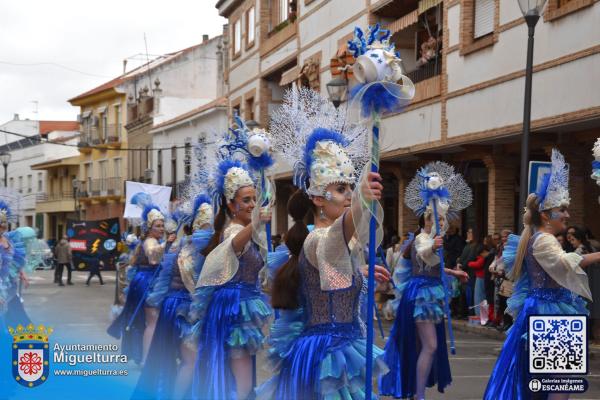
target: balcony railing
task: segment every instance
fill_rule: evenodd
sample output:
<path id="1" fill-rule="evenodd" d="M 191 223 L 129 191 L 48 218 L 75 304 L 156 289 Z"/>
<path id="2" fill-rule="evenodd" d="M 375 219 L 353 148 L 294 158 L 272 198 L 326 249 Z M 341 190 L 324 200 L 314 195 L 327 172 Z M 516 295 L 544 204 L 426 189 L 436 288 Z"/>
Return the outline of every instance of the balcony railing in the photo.
<path id="1" fill-rule="evenodd" d="M 58 201 L 62 200 L 73 199 L 74 195 L 73 189 L 69 191 L 46 193 L 45 192 L 36 194 L 36 202 L 54 201 Z"/>
<path id="2" fill-rule="evenodd" d="M 121 124 L 109 124 L 105 127 L 88 127 L 80 132 L 80 136 L 79 147 L 85 147 L 94 145 L 111 144 L 115 144 L 121 142 L 122 134 Z"/>
<path id="3" fill-rule="evenodd" d="M 422 66 L 417 69 L 406 74 L 413 82 L 413 83 L 417 83 L 434 77 L 441 74 L 441 59 L 436 60 L 434 59 L 428 63 Z"/>
<path id="4" fill-rule="evenodd" d="M 120 177 L 113 177 L 109 178 L 103 178 L 95 179 L 87 178 L 89 179 L 81 182 L 79 193 L 79 197 L 84 198 L 112 196 L 120 196 L 124 191 L 124 179 Z"/>

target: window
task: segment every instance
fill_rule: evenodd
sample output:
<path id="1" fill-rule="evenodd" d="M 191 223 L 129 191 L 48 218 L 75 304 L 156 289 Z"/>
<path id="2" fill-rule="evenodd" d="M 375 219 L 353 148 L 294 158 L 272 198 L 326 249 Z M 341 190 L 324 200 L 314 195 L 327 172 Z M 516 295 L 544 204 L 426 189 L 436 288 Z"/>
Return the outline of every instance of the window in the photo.
<path id="1" fill-rule="evenodd" d="M 31 193 L 33 188 L 32 185 L 33 185 L 32 180 L 32 175 L 28 175 L 27 178 L 27 192 L 30 193 Z"/>
<path id="2" fill-rule="evenodd" d="M 119 141 L 120 143 L 121 135 L 120 129 L 121 123 L 121 109 L 120 105 L 116 105 L 115 108 L 115 122 L 117 141 Z"/>
<path id="3" fill-rule="evenodd" d="M 250 46 L 254 43 L 255 39 L 255 9 L 256 8 L 252 7 L 247 11 L 246 17 L 247 16 L 246 20 L 247 26 L 246 24 L 247 30 L 247 45 Z"/>
<path id="4" fill-rule="evenodd" d="M 107 160 L 101 160 L 100 162 L 99 160 L 100 180 L 100 190 L 103 191 L 107 190 L 107 163 L 108 165 Z"/>
<path id="5" fill-rule="evenodd" d="M 158 150 L 157 152 L 157 156 L 158 184 L 161 185 L 163 184 L 163 180 L 162 161 L 162 150 Z"/>
<path id="6" fill-rule="evenodd" d="M 486 35 L 494 31 L 495 0 L 475 0 L 474 15 L 474 38 L 476 39 Z"/>
<path id="7" fill-rule="evenodd" d="M 177 149 L 174 145 L 171 149 L 171 184 L 172 184 L 174 188 L 177 182 Z"/>
<path id="8" fill-rule="evenodd" d="M 113 161 L 113 177 L 120 178 L 121 176 L 121 167 L 122 159 L 120 158 L 114 158 Z"/>
<path id="9" fill-rule="evenodd" d="M 108 118 L 107 113 L 106 111 L 101 114 L 102 127 L 102 131 L 103 135 L 102 140 L 104 142 L 106 142 L 108 138 Z"/>
<path id="10" fill-rule="evenodd" d="M 18 178 L 18 189 L 19 193 L 22 193 L 23 191 L 23 178 L 24 177 L 20 176 Z"/>
<path id="11" fill-rule="evenodd" d="M 9 186 L 10 188 L 14 188 L 14 178 L 12 177 L 10 178 L 9 179 Z"/>
<path id="12" fill-rule="evenodd" d="M 254 99 L 255 98 L 251 97 L 245 100 L 245 120 L 254 120 Z"/>
<path id="13" fill-rule="evenodd" d="M 233 36 L 234 36 L 233 45 L 234 53 L 233 51 L 234 56 L 238 54 L 241 50 L 242 31 L 241 28 L 241 20 L 237 20 L 234 24 L 233 31 L 234 29 Z"/>
<path id="14" fill-rule="evenodd" d="M 37 189 L 38 192 L 42 192 L 43 190 L 43 175 L 40 171 L 37 175 L 38 184 Z"/>
<path id="15" fill-rule="evenodd" d="M 277 22 L 281 23 L 289 19 L 289 4 L 290 0 L 279 0 L 279 21 Z"/>
<path id="16" fill-rule="evenodd" d="M 192 151 L 191 142 L 191 138 L 187 138 L 185 143 L 184 154 L 184 173 L 186 181 L 190 177 L 191 173 Z"/>

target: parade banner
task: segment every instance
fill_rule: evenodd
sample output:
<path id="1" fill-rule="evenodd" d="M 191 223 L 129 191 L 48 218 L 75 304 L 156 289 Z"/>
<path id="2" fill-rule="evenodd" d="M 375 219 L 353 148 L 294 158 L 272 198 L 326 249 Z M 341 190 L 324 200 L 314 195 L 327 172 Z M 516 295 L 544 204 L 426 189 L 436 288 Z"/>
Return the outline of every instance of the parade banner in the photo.
<path id="1" fill-rule="evenodd" d="M 163 186 L 130 181 L 126 181 L 126 204 L 123 217 L 127 219 L 132 219 L 141 218 L 142 208 L 130 203 L 132 198 L 136 193 L 145 193 L 152 199 L 152 203 L 157 205 L 162 210 L 169 210 L 169 204 L 172 188 L 167 186 Z"/>
<path id="2" fill-rule="evenodd" d="M 103 269 L 114 269 L 115 265 L 115 261 L 118 256 L 118 252 L 117 245 L 120 240 L 120 227 L 118 218 L 112 218 L 108 219 L 91 221 L 79 221 L 67 220 L 67 233 L 73 256 L 73 264 L 76 270 L 87 270 L 90 262 L 102 261 L 104 265 Z"/>

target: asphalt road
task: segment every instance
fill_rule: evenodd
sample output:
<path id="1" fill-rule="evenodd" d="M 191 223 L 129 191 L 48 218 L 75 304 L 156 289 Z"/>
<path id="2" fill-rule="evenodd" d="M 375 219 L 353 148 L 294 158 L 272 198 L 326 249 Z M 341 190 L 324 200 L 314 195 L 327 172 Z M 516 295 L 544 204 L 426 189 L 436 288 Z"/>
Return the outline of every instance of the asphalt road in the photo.
<path id="1" fill-rule="evenodd" d="M 53 283 L 53 271 L 37 271 L 31 278 L 31 286 L 23 292 L 26 310 L 36 325 L 41 323 L 54 327 L 56 332 L 75 332 L 86 343 L 114 344 L 119 343 L 105 333 L 110 321 L 110 310 L 114 297 L 115 279 L 114 272 L 104 272 L 105 285 L 101 286 L 95 277 L 90 286 L 84 285 L 88 273 L 74 272 L 73 286 L 59 287 Z M 430 388 L 427 392 L 427 399 L 480 399 L 484 390 L 502 343 L 499 339 L 489 338 L 473 333 L 455 331 L 457 355 L 450 357 L 453 379 L 453 383 L 444 395 Z M 600 354 L 594 354 L 589 358 L 590 374 L 588 378 L 590 390 L 584 395 L 571 396 L 575 399 L 600 399 Z M 269 378 L 269 372 L 261 357 L 257 359 L 259 383 Z M 129 375 L 126 379 L 136 382 L 140 368 L 131 363 L 129 367 Z M 377 342 L 381 347 L 384 342 L 378 333 Z M 389 323 L 385 323 L 385 331 L 389 333 Z M 130 397 L 124 393 L 123 399 Z"/>

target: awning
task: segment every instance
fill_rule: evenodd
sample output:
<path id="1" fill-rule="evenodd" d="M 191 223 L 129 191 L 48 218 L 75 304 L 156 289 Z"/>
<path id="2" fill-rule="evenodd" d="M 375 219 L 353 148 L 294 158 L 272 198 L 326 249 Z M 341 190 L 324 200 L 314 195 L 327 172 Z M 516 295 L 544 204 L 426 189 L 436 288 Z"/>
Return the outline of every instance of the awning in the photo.
<path id="1" fill-rule="evenodd" d="M 403 16 L 392 23 L 388 24 L 386 28 L 389 29 L 392 35 L 418 22 L 419 11 L 416 9 L 410 13 Z"/>
<path id="2" fill-rule="evenodd" d="M 102 114 L 106 112 L 107 108 L 106 106 L 101 106 L 103 107 L 98 107 L 97 110 L 98 114 Z"/>
<path id="3" fill-rule="evenodd" d="M 435 7 L 441 3 L 442 3 L 442 0 L 420 0 L 418 6 L 418 14 L 421 14 L 434 7 Z"/>
<path id="4" fill-rule="evenodd" d="M 84 119 L 89 118 L 91 115 L 92 111 L 87 110 L 89 111 L 85 111 L 81 114 L 81 118 Z"/>
<path id="5" fill-rule="evenodd" d="M 283 73 L 279 84 L 281 86 L 286 86 L 296 81 L 300 73 L 300 68 L 297 66 L 294 67 L 288 70 Z"/>

